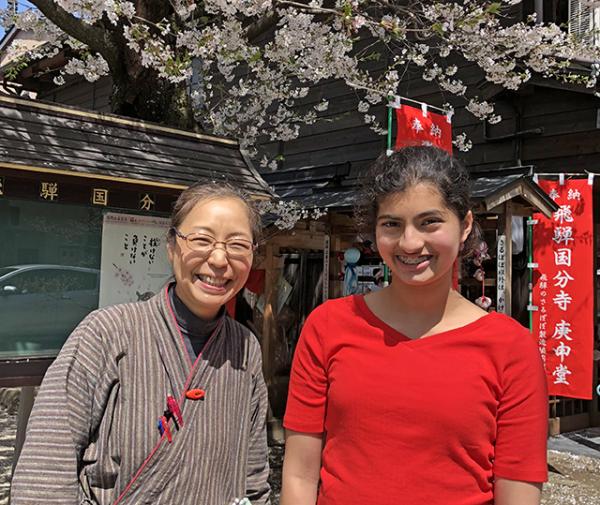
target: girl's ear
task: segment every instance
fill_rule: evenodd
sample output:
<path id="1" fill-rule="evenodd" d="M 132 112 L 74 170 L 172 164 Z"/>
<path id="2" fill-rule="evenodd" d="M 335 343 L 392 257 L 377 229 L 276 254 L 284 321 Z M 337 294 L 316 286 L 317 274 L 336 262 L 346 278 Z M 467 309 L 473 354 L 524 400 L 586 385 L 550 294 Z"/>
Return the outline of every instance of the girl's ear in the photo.
<path id="1" fill-rule="evenodd" d="M 470 209 L 465 216 L 462 222 L 461 226 L 462 230 L 461 237 L 461 244 L 463 244 L 467 239 L 473 228 L 473 224 L 474 220 L 473 214 Z"/>

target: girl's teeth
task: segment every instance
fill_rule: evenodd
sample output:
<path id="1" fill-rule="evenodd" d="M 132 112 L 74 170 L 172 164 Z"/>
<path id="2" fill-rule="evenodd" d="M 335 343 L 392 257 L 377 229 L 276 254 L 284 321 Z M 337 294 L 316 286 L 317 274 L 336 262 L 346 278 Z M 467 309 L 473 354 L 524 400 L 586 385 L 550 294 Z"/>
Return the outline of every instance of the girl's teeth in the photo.
<path id="1" fill-rule="evenodd" d="M 414 265 L 418 264 L 430 258 L 426 257 L 421 256 L 423 257 L 413 258 L 409 258 L 399 257 L 400 261 L 407 264 Z"/>

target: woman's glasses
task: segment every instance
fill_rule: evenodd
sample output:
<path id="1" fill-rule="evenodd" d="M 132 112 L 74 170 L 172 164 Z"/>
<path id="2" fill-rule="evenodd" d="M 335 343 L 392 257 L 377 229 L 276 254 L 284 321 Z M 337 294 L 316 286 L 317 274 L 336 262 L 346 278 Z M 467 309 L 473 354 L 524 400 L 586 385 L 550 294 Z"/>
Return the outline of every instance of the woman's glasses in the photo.
<path id="1" fill-rule="evenodd" d="M 171 228 L 172 233 L 186 242 L 187 246 L 192 250 L 201 254 L 207 257 L 212 253 L 218 244 L 222 244 L 229 259 L 244 259 L 250 256 L 256 248 L 255 244 L 248 240 L 240 238 L 234 238 L 224 241 L 218 241 L 212 236 L 208 234 L 197 232 L 193 232 L 185 235 L 175 228 Z"/>

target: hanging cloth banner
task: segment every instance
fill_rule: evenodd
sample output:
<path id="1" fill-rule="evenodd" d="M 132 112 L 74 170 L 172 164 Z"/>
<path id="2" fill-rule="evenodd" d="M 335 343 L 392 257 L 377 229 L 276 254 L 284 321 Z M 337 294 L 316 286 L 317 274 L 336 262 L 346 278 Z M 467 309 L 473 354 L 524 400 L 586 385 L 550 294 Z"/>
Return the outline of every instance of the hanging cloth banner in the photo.
<path id="1" fill-rule="evenodd" d="M 396 109 L 397 131 L 395 150 L 406 146 L 425 145 L 429 145 L 441 148 L 452 154 L 452 129 L 449 115 L 445 115 L 434 112 L 427 108 L 426 104 L 419 108 L 401 103 Z"/>
<path id="2" fill-rule="evenodd" d="M 539 184 L 560 207 L 550 220 L 541 214 L 533 215 L 538 224 L 533 225 L 533 260 L 536 265 L 533 280 L 533 334 L 538 342 L 546 370 L 549 394 L 588 400 L 592 398 L 593 370 L 594 309 L 593 232 L 593 190 L 587 179 L 567 179 L 569 180 L 540 180 Z"/>

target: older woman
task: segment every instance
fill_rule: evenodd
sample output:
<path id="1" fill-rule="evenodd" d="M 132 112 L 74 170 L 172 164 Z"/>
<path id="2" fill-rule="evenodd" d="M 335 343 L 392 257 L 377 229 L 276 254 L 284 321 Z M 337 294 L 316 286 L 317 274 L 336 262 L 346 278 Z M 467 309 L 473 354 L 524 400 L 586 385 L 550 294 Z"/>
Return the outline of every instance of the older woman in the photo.
<path id="1" fill-rule="evenodd" d="M 226 505 L 247 497 L 254 504 L 269 503 L 268 466 L 265 426 L 267 395 L 261 369 L 261 353 L 256 337 L 225 314 L 224 305 L 244 286 L 250 271 L 259 225 L 259 217 L 245 195 L 229 185 L 210 183 L 186 189 L 175 204 L 168 237 L 168 253 L 176 280 L 149 301 L 113 306 L 93 312 L 75 329 L 46 375 L 38 395 L 28 427 L 26 440 L 13 480 L 11 501 L 14 505 L 46 503 L 116 505 L 151 503 L 155 504 Z"/>

